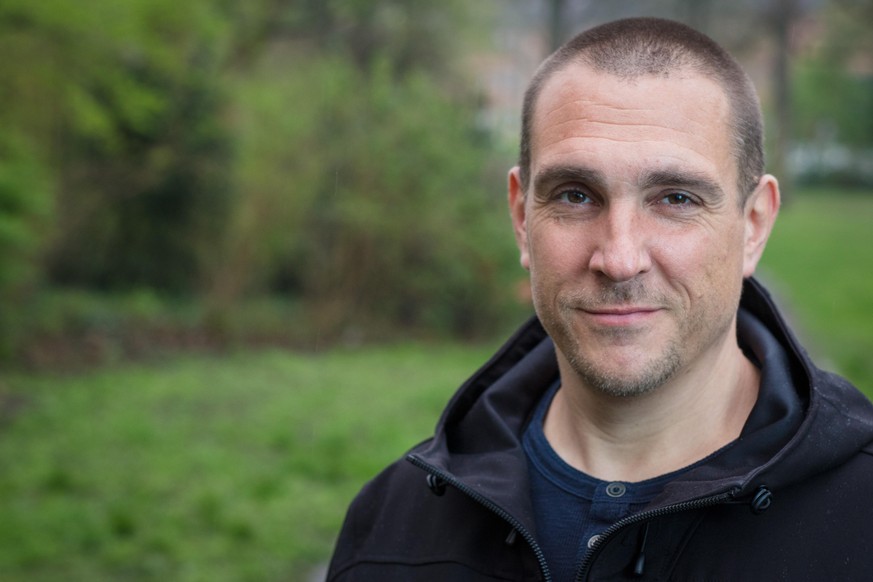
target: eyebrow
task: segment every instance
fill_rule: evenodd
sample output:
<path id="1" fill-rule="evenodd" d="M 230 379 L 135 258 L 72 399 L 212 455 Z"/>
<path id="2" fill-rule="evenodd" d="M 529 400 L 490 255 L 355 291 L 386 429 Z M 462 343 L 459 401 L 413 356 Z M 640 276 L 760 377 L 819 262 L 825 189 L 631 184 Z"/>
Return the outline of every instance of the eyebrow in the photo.
<path id="1" fill-rule="evenodd" d="M 667 168 L 645 172 L 639 182 L 639 187 L 644 190 L 660 186 L 668 186 L 685 189 L 709 197 L 715 201 L 724 199 L 726 195 L 722 187 L 707 175 L 696 172 L 675 168 Z"/>
<path id="2" fill-rule="evenodd" d="M 597 170 L 581 166 L 554 166 L 546 167 L 535 175 L 533 185 L 535 194 L 547 190 L 551 185 L 566 182 L 579 182 L 596 188 L 601 187 L 607 182 L 603 174 Z"/>

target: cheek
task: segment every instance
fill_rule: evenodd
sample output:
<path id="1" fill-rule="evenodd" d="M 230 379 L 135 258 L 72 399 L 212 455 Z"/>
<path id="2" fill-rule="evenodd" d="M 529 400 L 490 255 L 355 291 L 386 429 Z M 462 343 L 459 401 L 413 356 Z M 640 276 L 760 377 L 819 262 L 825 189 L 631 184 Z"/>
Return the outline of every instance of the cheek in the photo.
<path id="1" fill-rule="evenodd" d="M 531 259 L 531 269 L 535 268 L 537 264 L 541 264 L 540 275 L 564 276 L 569 271 L 578 270 L 584 262 L 584 256 L 587 243 L 583 231 L 565 228 L 560 222 L 549 218 L 540 218 L 531 222 L 528 232 L 528 240 Z"/>
<path id="2" fill-rule="evenodd" d="M 742 235 L 732 231 L 728 236 L 663 237 L 658 248 L 658 255 L 656 259 L 668 278 L 681 284 L 692 301 L 707 300 L 708 297 L 724 297 L 734 294 L 737 288 L 741 287 L 743 262 Z"/>

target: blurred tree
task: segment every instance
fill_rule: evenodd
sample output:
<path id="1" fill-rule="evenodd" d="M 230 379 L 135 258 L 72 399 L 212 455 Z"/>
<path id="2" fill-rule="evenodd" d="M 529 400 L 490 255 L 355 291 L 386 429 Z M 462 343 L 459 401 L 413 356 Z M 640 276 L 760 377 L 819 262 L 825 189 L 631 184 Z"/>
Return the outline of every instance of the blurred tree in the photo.
<path id="1" fill-rule="evenodd" d="M 762 21 L 765 25 L 767 35 L 773 39 L 772 82 L 772 110 L 774 114 L 768 125 L 769 131 L 773 139 L 768 170 L 779 177 L 782 200 L 787 200 L 792 195 L 792 178 L 787 165 L 788 156 L 794 140 L 793 114 L 794 102 L 792 91 L 793 86 L 791 65 L 796 47 L 792 42 L 793 29 L 806 11 L 805 0 L 770 0 L 762 7 Z"/>
<path id="2" fill-rule="evenodd" d="M 212 299 L 217 306 L 230 305 L 241 294 L 268 288 L 299 298 L 321 333 L 328 336 L 356 326 L 399 325 L 468 332 L 492 323 L 511 294 L 505 278 L 512 244 L 504 223 L 502 194 L 494 197 L 504 179 L 490 172 L 492 145 L 476 126 L 477 97 L 447 62 L 434 66 L 428 42 L 442 47 L 445 21 L 430 14 L 450 6 L 417 11 L 416 44 L 400 33 L 420 2 L 384 2 L 382 17 L 369 15 L 350 29 L 337 22 L 358 11 L 369 3 L 305 3 L 288 23 L 312 19 L 315 24 L 292 43 L 287 42 L 288 28 L 261 51 L 262 58 L 237 79 L 235 125 L 240 141 L 235 185 L 240 193 L 222 260 L 216 266 Z M 349 36 L 334 36 L 328 49 L 322 36 L 347 31 Z M 292 62 L 294 75 L 280 74 Z"/>
<path id="3" fill-rule="evenodd" d="M 21 315 L 18 306 L 38 281 L 40 273 L 35 267 L 40 245 L 51 210 L 51 192 L 47 183 L 47 170 L 43 167 L 24 138 L 8 133 L 0 133 L 0 357 L 9 356 L 13 346 L 12 341 L 19 328 L 15 319 Z"/>
<path id="4" fill-rule="evenodd" d="M 0 60 L 0 150 L 11 193 L 4 197 L 24 234 L 5 247 L 0 231 L 0 254 L 43 258 L 36 265 L 49 284 L 111 291 L 147 288 L 174 294 L 207 294 L 219 312 L 250 293 L 281 292 L 300 301 L 322 329 L 340 329 L 364 320 L 466 331 L 491 320 L 510 291 L 501 287 L 512 239 L 504 232 L 492 237 L 495 225 L 503 226 L 502 173 L 491 174 L 491 145 L 476 121 L 479 99 L 459 64 L 467 40 L 475 40 L 482 5 L 450 0 L 438 4 L 419 0 L 254 0 L 242 3 L 225 0 L 92 0 L 86 9 L 73 0 L 5 0 L 0 6 L 0 51 L 13 57 Z M 37 216 L 52 216 L 48 229 L 37 231 Z"/>
<path id="5" fill-rule="evenodd" d="M 303 0 L 294 4 L 291 13 L 293 31 L 319 46 L 320 50 L 350 57 L 363 71 L 378 63 L 387 63 L 394 73 L 402 74 L 414 69 L 422 69 L 439 77 L 443 76 L 456 65 L 464 34 L 468 34 L 474 21 L 464 22 L 472 13 L 471 7 L 459 0 L 446 0 L 436 5 L 426 0 Z"/>
<path id="6" fill-rule="evenodd" d="M 567 39 L 568 35 L 565 29 L 567 23 L 566 18 L 566 8 L 567 0 L 548 0 L 548 43 L 549 51 L 553 52 L 559 48 Z"/>
<path id="7" fill-rule="evenodd" d="M 868 12 L 863 12 L 864 4 L 836 2 L 825 13 L 825 36 L 815 49 L 802 61 L 797 90 L 798 96 L 798 126 L 802 136 L 807 139 L 821 138 L 820 131 L 835 133 L 831 137 L 844 144 L 856 147 L 873 147 L 873 118 L 867 113 L 873 110 L 873 38 L 869 33 L 873 24 L 873 2 L 867 2 Z"/>
<path id="8" fill-rule="evenodd" d="M 85 11 L 79 3 L 66 0 L 38 2 L 7 0 L 0 8 L 0 43 L 14 59 L 2 59 L 0 77 L 11 80 L 0 95 L 0 109 L 5 129 L 32 136 L 38 157 L 53 171 L 48 177 L 56 196 L 57 222 L 47 242 L 47 273 L 52 282 L 106 288 L 129 288 L 141 285 L 177 290 L 192 289 L 198 278 L 197 252 L 215 239 L 223 208 L 227 142 L 216 121 L 222 98 L 216 75 L 222 58 L 224 25 L 209 1 L 131 0 L 124 2 L 94 0 Z"/>
<path id="9" fill-rule="evenodd" d="M 49 275 L 58 283 L 126 290 L 143 286 L 180 292 L 195 290 L 200 278 L 200 254 L 217 243 L 227 206 L 227 164 L 230 144 L 219 122 L 223 98 L 218 76 L 223 58 L 223 23 L 206 0 L 187 2 L 141 0 L 126 3 L 126 11 L 119 11 L 112 2 L 93 25 L 101 27 L 107 34 L 83 34 L 88 50 L 80 50 L 83 74 L 68 79 L 70 112 L 59 193 L 59 211 L 63 219 L 49 257 Z"/>
<path id="10" fill-rule="evenodd" d="M 865 178 L 852 168 L 849 159 L 827 163 L 827 150 L 834 154 L 836 149 L 863 151 L 873 151 L 873 118 L 869 114 L 873 109 L 873 40 L 870 34 L 873 23 L 873 2 L 834 2 L 827 7 L 822 21 L 823 39 L 799 62 L 795 90 L 797 97 L 797 136 L 806 146 L 806 152 L 820 154 L 807 160 L 801 176 L 809 180 L 828 180 L 839 179 L 849 184 L 871 179 L 870 174 Z M 813 161 L 817 157 L 821 163 L 817 166 Z M 842 157 L 851 158 L 851 154 L 843 153 Z"/>

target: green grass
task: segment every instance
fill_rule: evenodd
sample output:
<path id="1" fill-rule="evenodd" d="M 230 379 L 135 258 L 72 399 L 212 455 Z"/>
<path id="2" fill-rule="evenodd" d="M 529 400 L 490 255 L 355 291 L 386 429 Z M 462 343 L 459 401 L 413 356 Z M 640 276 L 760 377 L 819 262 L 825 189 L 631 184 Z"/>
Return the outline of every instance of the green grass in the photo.
<path id="1" fill-rule="evenodd" d="M 786 307 L 789 315 L 798 325 L 800 335 L 814 355 L 822 358 L 829 367 L 845 375 L 873 398 L 873 273 L 873 192 L 852 194 L 819 190 L 801 192 L 784 206 L 768 245 L 759 273 L 771 285 L 777 297 Z"/>
<path id="2" fill-rule="evenodd" d="M 0 401 L 19 404 L 15 415 L 0 431 L 0 580 L 229 580 L 303 580 L 312 565 L 327 559 L 347 505 L 364 480 L 430 433 L 441 409 L 459 383 L 485 360 L 490 350 L 465 346 L 417 345 L 299 356 L 279 351 L 233 355 L 225 358 L 183 358 L 158 366 L 126 366 L 74 377 L 28 376 L 7 377 L 0 386 Z"/>

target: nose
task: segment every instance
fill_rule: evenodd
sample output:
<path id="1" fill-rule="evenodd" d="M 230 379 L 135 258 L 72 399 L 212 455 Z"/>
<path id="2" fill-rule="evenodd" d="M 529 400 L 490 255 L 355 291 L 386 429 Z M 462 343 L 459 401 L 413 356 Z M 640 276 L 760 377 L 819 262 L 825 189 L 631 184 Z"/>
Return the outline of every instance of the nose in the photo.
<path id="1" fill-rule="evenodd" d="M 633 204 L 622 205 L 618 204 L 607 209 L 600 218 L 600 223 L 593 234 L 596 238 L 589 264 L 591 270 L 597 272 L 614 281 L 626 281 L 650 270 L 652 265 L 648 245 L 649 234 L 637 210 Z"/>

